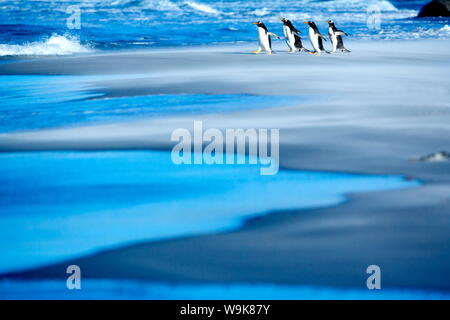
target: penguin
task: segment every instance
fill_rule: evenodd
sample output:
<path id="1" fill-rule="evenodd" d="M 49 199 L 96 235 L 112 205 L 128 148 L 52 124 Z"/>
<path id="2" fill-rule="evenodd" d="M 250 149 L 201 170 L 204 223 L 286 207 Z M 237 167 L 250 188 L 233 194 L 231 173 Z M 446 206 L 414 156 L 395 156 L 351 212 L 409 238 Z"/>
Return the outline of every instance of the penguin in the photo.
<path id="1" fill-rule="evenodd" d="M 322 51 L 329 53 L 329 52 L 324 49 L 323 44 L 323 40 L 327 41 L 326 40 L 325 37 L 320 33 L 316 25 L 313 21 L 306 21 L 308 22 L 304 22 L 304 23 L 309 25 L 309 35 L 311 43 L 315 51 L 309 53 L 320 55 Z"/>
<path id="2" fill-rule="evenodd" d="M 265 26 L 263 22 L 259 21 L 255 22 L 252 23 L 258 27 L 258 31 L 259 43 L 258 48 L 255 52 L 254 50 L 253 53 L 258 54 L 263 50 L 267 52 L 267 54 L 272 54 L 273 50 L 272 51 L 271 36 L 277 37 L 276 38 L 280 39 L 281 38 L 277 35 L 268 31 L 267 27 Z"/>
<path id="3" fill-rule="evenodd" d="M 283 24 L 283 31 L 285 38 L 285 40 L 289 48 L 289 52 L 293 53 L 295 52 L 302 51 L 309 52 L 309 50 L 303 47 L 300 34 L 302 33 L 294 27 L 291 21 L 284 18 L 280 19 Z"/>
<path id="4" fill-rule="evenodd" d="M 344 35 L 347 36 L 349 35 L 343 31 L 336 28 L 335 23 L 331 20 L 327 20 L 329 21 L 326 21 L 329 25 L 328 31 L 331 43 L 332 43 L 333 49 L 330 53 L 334 53 L 338 50 L 342 52 L 352 52 L 344 47 L 342 36 Z"/>

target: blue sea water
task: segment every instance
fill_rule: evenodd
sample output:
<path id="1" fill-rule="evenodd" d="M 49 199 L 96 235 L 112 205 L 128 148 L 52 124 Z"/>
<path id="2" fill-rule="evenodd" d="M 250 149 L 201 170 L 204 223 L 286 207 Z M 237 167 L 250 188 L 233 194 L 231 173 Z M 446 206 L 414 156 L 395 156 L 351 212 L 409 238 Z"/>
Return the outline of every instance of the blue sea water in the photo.
<path id="1" fill-rule="evenodd" d="M 303 20 L 315 20 L 322 29 L 326 28 L 325 20 L 332 19 L 354 39 L 393 39 L 446 38 L 450 37 L 449 18 L 414 19 L 421 7 L 428 0 L 368 0 L 302 0 L 264 0 L 256 1 L 234 0 L 112 0 L 58 1 L 44 0 L 40 1 L 2 0 L 0 4 L 0 56 L 15 55 L 44 55 L 67 54 L 99 50 L 166 47 L 255 41 L 255 29 L 251 22 L 262 19 L 273 32 L 282 33 L 279 18 L 283 16 L 292 20 L 301 30 L 305 31 Z M 368 28 L 369 17 L 367 10 L 370 5 L 376 5 L 381 12 L 379 29 Z M 80 10 L 80 29 L 73 29 L 67 22 L 72 13 L 67 9 L 71 6 L 78 6 Z"/>

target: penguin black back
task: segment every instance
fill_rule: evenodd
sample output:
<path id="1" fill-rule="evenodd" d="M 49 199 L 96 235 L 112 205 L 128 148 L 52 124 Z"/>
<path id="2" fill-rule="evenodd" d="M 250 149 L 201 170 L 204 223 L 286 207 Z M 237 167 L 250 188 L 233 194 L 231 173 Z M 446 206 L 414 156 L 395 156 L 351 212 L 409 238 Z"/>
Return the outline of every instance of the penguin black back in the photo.
<path id="1" fill-rule="evenodd" d="M 318 37 L 318 41 L 319 49 L 323 51 L 325 51 L 323 44 L 323 41 L 321 37 Z"/>
<path id="2" fill-rule="evenodd" d="M 317 35 L 318 34 L 320 33 L 316 24 L 314 23 L 316 22 L 310 21 L 309 20 L 308 24 L 314 31 Z"/>
<path id="3" fill-rule="evenodd" d="M 294 32 L 296 33 L 300 33 L 293 25 L 291 21 L 289 20 L 285 20 L 285 22 L 284 22 L 289 29 L 290 29 Z"/>

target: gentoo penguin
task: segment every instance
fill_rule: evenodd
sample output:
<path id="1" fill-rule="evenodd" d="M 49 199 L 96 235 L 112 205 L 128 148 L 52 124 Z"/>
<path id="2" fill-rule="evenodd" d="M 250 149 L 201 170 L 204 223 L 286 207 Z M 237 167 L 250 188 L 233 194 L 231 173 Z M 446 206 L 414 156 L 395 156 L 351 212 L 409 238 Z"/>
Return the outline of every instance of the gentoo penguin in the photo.
<path id="1" fill-rule="evenodd" d="M 324 49 L 323 44 L 323 40 L 327 41 L 326 40 L 325 37 L 320 33 L 315 23 L 311 21 L 306 21 L 308 22 L 304 22 L 304 23 L 309 25 L 309 35 L 311 43 L 315 51 L 309 53 L 320 55 L 322 51 L 329 53 L 329 52 Z"/>
<path id="2" fill-rule="evenodd" d="M 267 27 L 260 21 L 259 21 L 252 23 L 256 25 L 257 25 L 258 31 L 259 42 L 257 50 L 252 52 L 258 54 L 263 50 L 267 52 L 267 54 L 272 54 L 271 36 L 273 36 L 279 39 L 281 38 L 277 35 L 268 31 Z"/>
<path id="3" fill-rule="evenodd" d="M 335 23 L 331 20 L 327 20 L 329 21 L 326 21 L 329 25 L 328 31 L 330 39 L 332 43 L 333 48 L 332 53 L 334 53 L 338 50 L 342 52 L 350 52 L 350 50 L 346 49 L 344 46 L 342 37 L 343 35 L 348 36 L 348 34 L 343 31 L 336 28 Z"/>
<path id="4" fill-rule="evenodd" d="M 279 19 L 282 21 L 283 25 L 283 31 L 285 38 L 285 40 L 289 48 L 289 52 L 293 53 L 298 51 L 302 51 L 309 52 L 309 50 L 303 47 L 300 34 L 302 33 L 294 27 L 291 21 L 284 18 Z"/>

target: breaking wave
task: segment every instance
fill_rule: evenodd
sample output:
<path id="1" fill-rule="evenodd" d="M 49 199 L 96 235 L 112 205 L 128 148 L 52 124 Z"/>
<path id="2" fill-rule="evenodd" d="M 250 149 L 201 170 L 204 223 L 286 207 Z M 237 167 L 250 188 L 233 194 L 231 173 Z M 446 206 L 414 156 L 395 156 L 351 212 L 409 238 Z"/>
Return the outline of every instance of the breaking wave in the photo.
<path id="1" fill-rule="evenodd" d="M 78 39 L 74 37 L 57 35 L 53 35 L 45 41 L 36 42 L 32 42 L 24 44 L 0 44 L 0 56 L 32 56 L 55 55 L 68 55 L 76 53 L 86 53 L 92 51 L 92 49 L 86 46 L 81 45 Z"/>
<path id="2" fill-rule="evenodd" d="M 221 13 L 216 9 L 210 6 L 205 4 L 199 3 L 192 1 L 186 1 L 185 3 L 190 7 L 204 13 L 217 15 Z"/>

